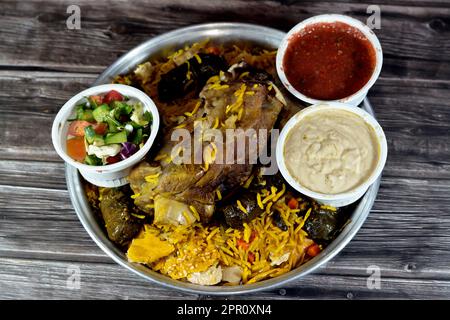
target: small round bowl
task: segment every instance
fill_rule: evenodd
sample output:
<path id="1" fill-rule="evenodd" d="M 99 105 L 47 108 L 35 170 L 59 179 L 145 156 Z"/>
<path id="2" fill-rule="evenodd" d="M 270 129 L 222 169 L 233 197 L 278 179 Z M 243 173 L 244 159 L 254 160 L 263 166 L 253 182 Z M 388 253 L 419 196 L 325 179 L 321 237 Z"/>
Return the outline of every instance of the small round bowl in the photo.
<path id="1" fill-rule="evenodd" d="M 305 108 L 293 116 L 286 124 L 283 128 L 279 137 L 276 148 L 276 160 L 281 173 L 286 180 L 294 189 L 307 196 L 314 199 L 320 203 L 337 207 L 345 206 L 355 202 L 362 197 L 369 187 L 381 174 L 386 162 L 387 156 L 387 143 L 385 135 L 380 125 L 372 116 L 362 109 L 346 104 L 335 102 L 327 102 Z M 305 117 L 319 111 L 324 110 L 340 110 L 347 111 L 358 116 L 364 120 L 368 126 L 372 127 L 378 140 L 380 149 L 378 163 L 371 175 L 367 178 L 365 182 L 359 185 L 350 191 L 337 194 L 326 194 L 313 191 L 301 185 L 290 173 L 285 164 L 284 153 L 284 146 L 288 135 L 294 126 L 298 124 Z"/>
<path id="2" fill-rule="evenodd" d="M 329 101 L 345 103 L 355 106 L 359 105 L 367 95 L 368 91 L 374 84 L 378 78 L 381 71 L 383 60 L 382 48 L 378 39 L 373 31 L 359 20 L 344 15 L 334 14 L 326 14 L 322 15 L 314 16 L 301 22 L 292 28 L 283 39 L 278 49 L 276 59 L 276 67 L 279 78 L 288 91 L 292 93 L 297 98 L 309 104 L 317 104 L 321 102 L 329 102 Z M 320 100 L 311 98 L 298 91 L 288 80 L 284 72 L 283 62 L 285 53 L 292 36 L 296 34 L 306 27 L 318 23 L 332 23 L 334 22 L 341 22 L 351 26 L 362 32 L 372 45 L 376 54 L 376 59 L 375 68 L 370 79 L 360 90 L 349 96 L 338 100 Z"/>
<path id="3" fill-rule="evenodd" d="M 132 167 L 142 159 L 150 149 L 156 137 L 160 122 L 159 115 L 157 108 L 153 101 L 143 92 L 133 87 L 119 84 L 104 84 L 87 89 L 79 93 L 66 102 L 55 117 L 52 128 L 52 141 L 55 149 L 60 157 L 67 163 L 77 168 L 86 180 L 95 185 L 103 187 L 116 187 L 128 184 L 127 177 Z M 67 119 L 74 117 L 75 111 L 75 106 L 84 98 L 93 95 L 104 94 L 114 89 L 123 95 L 139 100 L 142 103 L 145 110 L 150 112 L 153 118 L 150 136 L 142 148 L 129 158 L 113 164 L 101 166 L 91 166 L 76 161 L 66 154 L 66 142 L 69 123 Z"/>

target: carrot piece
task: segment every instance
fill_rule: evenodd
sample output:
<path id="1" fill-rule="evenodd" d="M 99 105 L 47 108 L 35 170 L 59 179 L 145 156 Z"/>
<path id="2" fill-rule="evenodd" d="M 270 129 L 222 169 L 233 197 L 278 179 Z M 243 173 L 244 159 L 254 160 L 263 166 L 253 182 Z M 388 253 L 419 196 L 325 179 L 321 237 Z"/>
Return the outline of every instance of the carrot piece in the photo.
<path id="1" fill-rule="evenodd" d="M 314 244 L 312 245 L 307 248 L 307 252 L 306 252 L 310 257 L 314 257 L 318 255 L 320 252 L 321 250 L 319 246 L 320 245 Z"/>
<path id="2" fill-rule="evenodd" d="M 73 159 L 77 161 L 82 162 L 84 161 L 86 155 L 86 151 L 85 146 L 84 137 L 73 137 L 75 138 L 68 139 L 66 143 L 67 154 Z"/>
<path id="3" fill-rule="evenodd" d="M 245 241 L 241 239 L 238 239 L 237 242 L 237 246 L 243 248 L 244 250 L 248 250 L 248 249 L 250 245 L 250 244 Z"/>
<path id="4" fill-rule="evenodd" d="M 206 49 L 207 53 L 215 55 L 219 55 L 220 53 L 220 49 L 217 47 L 209 47 Z"/>
<path id="5" fill-rule="evenodd" d="M 298 207 L 298 200 L 293 197 L 293 198 L 290 199 L 288 203 L 288 207 L 293 210 L 293 209 L 297 209 Z"/>

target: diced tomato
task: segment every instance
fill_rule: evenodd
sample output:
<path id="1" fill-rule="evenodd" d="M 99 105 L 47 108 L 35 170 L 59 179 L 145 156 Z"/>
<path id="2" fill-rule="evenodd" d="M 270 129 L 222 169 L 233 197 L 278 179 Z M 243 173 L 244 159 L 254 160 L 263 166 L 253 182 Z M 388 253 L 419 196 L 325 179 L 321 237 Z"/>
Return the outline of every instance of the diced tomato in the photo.
<path id="1" fill-rule="evenodd" d="M 94 124 L 87 121 L 81 120 L 77 120 L 71 122 L 68 129 L 68 134 L 71 135 L 80 137 L 84 137 L 84 130 L 87 126 L 91 125 L 94 126 Z"/>
<path id="2" fill-rule="evenodd" d="M 93 126 L 94 130 L 96 134 L 102 135 L 106 134 L 108 127 L 109 126 L 105 123 L 92 123 L 87 121 L 81 120 L 77 120 L 71 122 L 68 129 L 68 134 L 73 136 L 84 137 L 85 134 L 84 129 L 89 126 Z"/>
<path id="3" fill-rule="evenodd" d="M 319 246 L 320 245 L 314 244 L 308 247 L 306 252 L 310 257 L 314 257 L 318 255 L 319 254 L 321 250 Z"/>
<path id="4" fill-rule="evenodd" d="M 245 241 L 241 239 L 238 239 L 237 242 L 237 246 L 243 248 L 244 250 L 248 250 L 248 249 L 250 245 L 250 244 Z"/>
<path id="5" fill-rule="evenodd" d="M 92 95 L 94 96 L 90 96 L 90 99 L 96 103 L 97 105 L 101 105 L 103 103 L 103 99 L 102 96 L 98 95 Z"/>
<path id="6" fill-rule="evenodd" d="M 101 135 L 105 135 L 108 129 L 108 125 L 105 123 L 97 123 L 93 125 L 93 128 L 96 134 Z"/>
<path id="7" fill-rule="evenodd" d="M 108 157 L 106 160 L 108 164 L 111 164 L 119 162 L 121 159 L 120 155 L 115 155 L 117 156 Z"/>
<path id="8" fill-rule="evenodd" d="M 105 95 L 103 99 L 103 103 L 107 103 L 108 104 L 113 101 L 121 101 L 123 100 L 123 96 L 118 92 L 114 90 L 111 90 Z"/>
<path id="9" fill-rule="evenodd" d="M 244 250 L 248 250 L 250 243 L 252 243 L 255 238 L 256 238 L 257 234 L 255 230 L 253 230 L 250 236 L 249 241 L 250 242 L 246 242 L 246 241 L 242 239 L 238 239 L 237 241 L 237 245 L 238 247 L 242 247 Z"/>
<path id="10" fill-rule="evenodd" d="M 83 137 L 73 137 L 75 138 L 68 139 L 66 143 L 66 147 L 67 153 L 71 158 L 77 161 L 82 162 L 84 161 L 86 154 L 85 144 L 84 139 Z"/>
<path id="11" fill-rule="evenodd" d="M 249 252 L 248 255 L 248 262 L 253 263 L 255 260 L 255 254 L 251 252 Z"/>
<path id="12" fill-rule="evenodd" d="M 298 203 L 297 199 L 293 198 L 291 198 L 288 203 L 288 207 L 293 210 L 293 209 L 297 209 L 298 207 Z"/>
<path id="13" fill-rule="evenodd" d="M 209 47 L 206 49 L 207 53 L 217 55 L 221 54 L 220 53 L 220 49 L 217 47 Z"/>

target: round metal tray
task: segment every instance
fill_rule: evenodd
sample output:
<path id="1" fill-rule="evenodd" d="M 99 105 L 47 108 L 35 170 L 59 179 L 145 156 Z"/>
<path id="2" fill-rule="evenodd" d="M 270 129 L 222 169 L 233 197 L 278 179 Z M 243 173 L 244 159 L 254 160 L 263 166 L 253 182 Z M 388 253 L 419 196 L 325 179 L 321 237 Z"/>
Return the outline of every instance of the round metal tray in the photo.
<path id="1" fill-rule="evenodd" d="M 78 170 L 70 165 L 66 165 L 66 178 L 70 197 L 76 212 L 82 224 L 88 233 L 101 249 L 116 262 L 136 274 L 152 282 L 171 288 L 198 294 L 221 295 L 240 294 L 273 288 L 299 278 L 315 270 L 338 254 L 354 236 L 360 228 L 370 211 L 376 197 L 379 188 L 380 178 L 370 187 L 355 209 L 348 223 L 337 238 L 315 258 L 295 269 L 278 277 L 247 285 L 233 286 L 201 286 L 171 279 L 142 265 L 128 262 L 125 254 L 110 241 L 102 228 L 98 223 L 87 201 Z M 255 25 L 236 23 L 214 23 L 194 26 L 176 30 L 151 39 L 130 51 L 115 62 L 99 76 L 94 85 L 110 83 L 114 76 L 131 71 L 136 65 L 145 61 L 149 56 L 162 55 L 179 47 L 208 38 L 215 42 L 225 43 L 234 41 L 255 43 L 262 46 L 276 48 L 285 34 L 277 30 Z M 361 107 L 373 115 L 374 113 L 367 97 Z"/>

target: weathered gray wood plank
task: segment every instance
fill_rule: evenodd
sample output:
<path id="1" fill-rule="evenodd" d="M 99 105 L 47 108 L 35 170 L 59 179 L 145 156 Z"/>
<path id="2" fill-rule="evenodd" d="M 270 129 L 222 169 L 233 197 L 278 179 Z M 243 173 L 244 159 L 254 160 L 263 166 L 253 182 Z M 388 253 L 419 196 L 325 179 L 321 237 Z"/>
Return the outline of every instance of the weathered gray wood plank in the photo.
<path id="1" fill-rule="evenodd" d="M 53 148 L 51 140 L 51 126 L 56 113 L 69 98 L 78 92 L 88 87 L 95 80 L 96 76 L 91 74 L 83 74 L 36 72 L 0 71 L 0 98 L 2 102 L 0 108 L 2 114 L 0 121 L 1 130 L 0 135 L 2 150 L 0 159 L 25 160 L 37 161 L 42 160 L 58 161 L 60 160 Z"/>
<path id="2" fill-rule="evenodd" d="M 10 160 L 6 160 L 4 161 L 0 161 L 0 185 L 10 185 L 22 187 L 32 187 L 41 188 L 44 186 L 49 189 L 55 189 L 66 190 L 65 167 L 62 161 L 53 162 Z"/>
<path id="3" fill-rule="evenodd" d="M 21 187 L 0 186 L 0 217 L 1 221 L 0 228 L 0 256 L 38 258 L 89 261 L 109 261 L 84 230 L 77 218 L 69 199 L 67 191 L 50 189 L 40 189 Z"/>
<path id="4" fill-rule="evenodd" d="M 46 0 L 44 1 L 2 1 L 0 27 L 2 38 L 0 42 L 0 66 L 32 67 L 44 69 L 95 72 L 100 72 L 124 53 L 140 43 L 158 34 L 181 27 L 199 23 L 225 21 L 241 21 L 271 26 L 286 31 L 300 21 L 310 16 L 325 13 L 341 13 L 351 15 L 365 21 L 368 16 L 366 10 L 369 3 L 381 4 L 382 22 L 382 29 L 377 31 L 384 49 L 385 58 L 383 75 L 391 77 L 438 79 L 450 79 L 449 59 L 446 54 L 450 47 L 448 20 L 450 12 L 448 2 L 428 2 L 400 1 L 399 4 L 410 5 L 406 8 L 391 1 L 372 1 L 365 3 L 354 1 L 337 2 L 307 1 L 245 1 L 241 0 L 223 1 L 198 0 L 194 1 L 133 1 L 133 5 L 127 5 L 122 2 L 94 2 L 86 0 L 76 1 L 81 9 L 81 30 L 67 30 L 66 25 L 66 8 L 74 2 L 69 0 L 57 2 Z"/>
<path id="5" fill-rule="evenodd" d="M 137 299 L 176 299 L 182 297 L 186 299 L 196 299 L 196 295 L 183 294 L 172 290 L 167 290 L 157 285 L 146 282 L 136 276 L 124 271 L 119 265 L 113 264 L 68 262 L 13 259 L 0 259 L 0 272 L 0 299 Z M 80 268 L 80 289 L 70 289 L 66 284 L 71 273 L 70 268 Z"/>
<path id="6" fill-rule="evenodd" d="M 118 265 L 95 263 L 88 264 L 73 262 L 9 259 L 1 259 L 0 264 L 1 271 L 0 275 L 1 299 L 96 299 L 175 299 L 179 298 L 190 299 L 208 299 L 214 297 L 192 295 L 166 289 L 148 282 L 126 272 Z M 312 299 L 316 298 L 339 299 L 371 299 L 380 297 L 393 299 L 406 298 L 449 299 L 450 282 L 419 279 L 403 279 L 391 278 L 381 275 L 381 286 L 380 290 L 367 288 L 367 274 L 362 276 L 344 275 L 326 275 L 319 272 L 290 283 L 286 286 L 258 293 L 233 297 L 228 298 L 253 299 L 257 298 L 266 300 L 281 299 Z M 71 273 L 70 268 L 80 268 L 80 289 L 70 289 L 67 285 L 67 281 Z"/>

